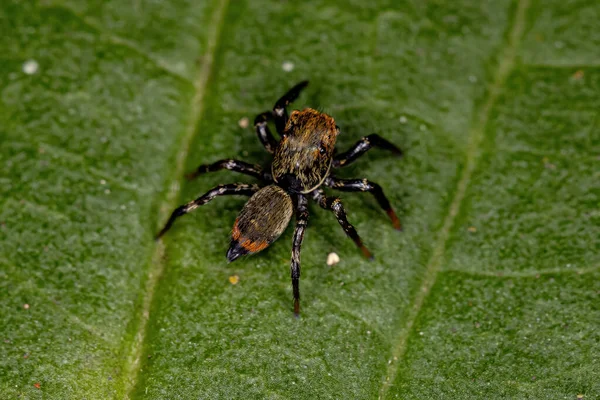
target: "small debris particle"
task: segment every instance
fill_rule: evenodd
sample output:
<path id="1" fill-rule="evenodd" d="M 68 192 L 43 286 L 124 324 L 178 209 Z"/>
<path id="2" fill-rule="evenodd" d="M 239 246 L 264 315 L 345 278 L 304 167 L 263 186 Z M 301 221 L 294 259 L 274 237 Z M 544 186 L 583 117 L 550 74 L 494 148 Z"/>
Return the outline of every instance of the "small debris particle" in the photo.
<path id="1" fill-rule="evenodd" d="M 475 325 L 476 328 L 480 328 L 480 326 L 481 326 L 479 322 L 476 322 Z"/>
<path id="2" fill-rule="evenodd" d="M 583 399 L 584 397 L 584 395 L 582 394 L 578 394 L 577 397 L 577 399 Z"/>
<path id="3" fill-rule="evenodd" d="M 28 359 L 29 357 L 29 353 L 25 353 L 23 356 L 24 359 Z"/>
<path id="4" fill-rule="evenodd" d="M 406 122 L 408 121 L 406 116 L 402 115 L 404 116 L 400 116 L 399 121 L 402 124 L 408 123 Z"/>
<path id="5" fill-rule="evenodd" d="M 28 75 L 32 75 L 38 72 L 39 66 L 38 62 L 34 60 L 29 60 L 24 63 L 22 68 L 24 73 Z"/>
<path id="6" fill-rule="evenodd" d="M 249 119 L 247 117 L 243 117 L 238 121 L 238 125 L 242 128 L 244 129 L 248 127 L 249 125 Z"/>
<path id="7" fill-rule="evenodd" d="M 30 308 L 30 305 L 26 303 L 26 304 L 23 305 L 23 307 L 26 311 L 27 310 Z"/>
<path id="8" fill-rule="evenodd" d="M 41 387 L 41 384 L 39 382 L 35 382 L 33 386 L 38 389 L 42 388 Z"/>
<path id="9" fill-rule="evenodd" d="M 536 376 L 532 376 L 531 380 L 534 381 L 536 380 Z"/>
<path id="10" fill-rule="evenodd" d="M 101 178 L 100 183 L 101 185 L 105 185 L 106 184 L 106 180 L 102 179 Z"/>
<path id="11" fill-rule="evenodd" d="M 477 232 L 477 228 L 473 226 L 472 226 L 468 228 L 468 231 L 472 233 L 473 233 Z"/>
<path id="12" fill-rule="evenodd" d="M 233 275 L 229 277 L 229 281 L 232 285 L 236 285 L 239 281 L 239 276 L 237 275 Z"/>
<path id="13" fill-rule="evenodd" d="M 337 264 L 340 260 L 340 257 L 334 252 L 332 252 L 328 254 L 326 263 L 327 263 L 328 266 L 332 266 Z"/>
<path id="14" fill-rule="evenodd" d="M 371 335 L 371 331 L 367 331 L 367 335 Z"/>
<path id="15" fill-rule="evenodd" d="M 585 75 L 583 70 L 577 70 L 573 75 L 572 77 L 577 80 L 581 80 L 584 76 Z"/>
<path id="16" fill-rule="evenodd" d="M 282 68 L 285 72 L 289 72 L 293 71 L 295 67 L 294 63 L 289 61 L 286 61 L 282 63 Z"/>
<path id="17" fill-rule="evenodd" d="M 421 331 L 419 332 L 420 336 L 423 336 L 424 334 L 425 333 Z"/>
<path id="18" fill-rule="evenodd" d="M 110 189 L 105 189 L 104 192 L 106 194 L 110 194 L 111 193 Z"/>

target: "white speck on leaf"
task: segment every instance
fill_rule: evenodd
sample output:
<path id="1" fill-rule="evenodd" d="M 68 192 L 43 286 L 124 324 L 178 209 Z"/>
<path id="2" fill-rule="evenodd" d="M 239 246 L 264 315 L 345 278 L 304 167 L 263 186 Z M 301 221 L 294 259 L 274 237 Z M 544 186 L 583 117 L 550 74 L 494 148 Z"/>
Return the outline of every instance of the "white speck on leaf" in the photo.
<path id="1" fill-rule="evenodd" d="M 243 117 L 238 121 L 238 125 L 242 128 L 244 129 L 248 127 L 249 125 L 249 119 L 247 117 Z"/>
<path id="2" fill-rule="evenodd" d="M 39 68 L 39 65 L 37 61 L 33 60 L 27 60 L 23 65 L 23 72 L 28 75 L 32 75 L 38 72 Z"/>
<path id="3" fill-rule="evenodd" d="M 282 63 L 282 68 L 285 72 L 289 72 L 293 71 L 295 67 L 294 63 L 289 61 L 286 61 Z"/>
<path id="4" fill-rule="evenodd" d="M 407 117 L 403 115 L 403 117 L 402 115 L 399 119 L 399 121 L 401 124 L 405 124 L 407 121 Z"/>
<path id="5" fill-rule="evenodd" d="M 339 263 L 340 259 L 338 255 L 334 252 L 332 252 L 328 254 L 327 259 L 327 264 L 328 266 L 332 266 L 338 263 Z"/>
<path id="6" fill-rule="evenodd" d="M 106 180 L 102 179 L 101 181 L 100 179 L 100 184 L 103 185 L 107 184 L 106 183 Z"/>

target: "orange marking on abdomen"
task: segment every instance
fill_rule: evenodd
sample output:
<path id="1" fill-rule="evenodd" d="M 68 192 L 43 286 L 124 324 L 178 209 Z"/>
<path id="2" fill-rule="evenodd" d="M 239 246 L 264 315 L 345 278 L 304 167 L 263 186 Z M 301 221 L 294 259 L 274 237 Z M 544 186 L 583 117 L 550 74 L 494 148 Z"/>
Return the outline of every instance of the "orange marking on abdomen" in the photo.
<path id="1" fill-rule="evenodd" d="M 266 241 L 252 241 L 248 239 L 247 239 L 242 242 L 240 239 L 241 245 L 242 247 L 252 253 L 258 252 L 264 249 L 269 245 Z"/>
<path id="2" fill-rule="evenodd" d="M 237 241 L 240 237 L 241 236 L 241 232 L 238 226 L 238 219 L 236 219 L 232 231 L 232 238 Z"/>

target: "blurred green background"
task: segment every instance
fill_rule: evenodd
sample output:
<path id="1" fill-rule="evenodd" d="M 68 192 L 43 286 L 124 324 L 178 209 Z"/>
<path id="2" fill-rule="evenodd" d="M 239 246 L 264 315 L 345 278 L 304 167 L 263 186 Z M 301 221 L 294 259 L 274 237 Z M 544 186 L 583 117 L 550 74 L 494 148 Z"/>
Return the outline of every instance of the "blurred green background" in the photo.
<path id="1" fill-rule="evenodd" d="M 600 55 L 600 2 L 556 0 L 486 1 L 149 1 L 3 0 L 0 9 L 0 397 L 4 399 L 215 399 L 219 398 L 330 399 L 467 399 L 571 399 L 600 397 Z M 245 198 L 220 198 L 180 220 L 159 244 L 152 237 L 172 209 L 220 183 L 254 182 L 248 177 L 221 171 L 184 184 L 182 175 L 199 164 L 231 157 L 265 165 L 270 159 L 245 121 L 268 109 L 292 85 L 306 78 L 312 82 L 294 108 L 315 107 L 332 115 L 342 130 L 337 147 L 345 150 L 363 135 L 376 132 L 405 150 L 404 160 L 374 149 L 338 176 L 372 179 L 383 187 L 404 224 L 404 233 L 397 233 L 370 194 L 342 194 L 348 215 L 377 259 L 366 262 L 332 216 L 313 204 L 302 253 L 302 318 L 292 318 L 289 270 L 291 228 L 265 252 L 227 265 L 225 257 L 231 226 Z M 340 254 L 340 264 L 326 266 L 328 252 Z"/>

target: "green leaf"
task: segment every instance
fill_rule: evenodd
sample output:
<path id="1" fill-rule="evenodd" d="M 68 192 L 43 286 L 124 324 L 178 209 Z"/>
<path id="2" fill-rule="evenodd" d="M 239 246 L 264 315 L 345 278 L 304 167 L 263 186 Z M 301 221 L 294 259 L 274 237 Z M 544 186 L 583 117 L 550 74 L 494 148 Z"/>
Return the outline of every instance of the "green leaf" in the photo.
<path id="1" fill-rule="evenodd" d="M 405 1 L 223 2 L 8 1 L 0 6 L 0 390 L 1 398 L 308 398 L 594 398 L 600 396 L 600 306 L 600 61 L 599 4 L 585 1 Z M 292 228 L 266 251 L 228 265 L 225 258 L 231 228 L 245 198 L 221 197 L 178 221 L 160 243 L 152 238 L 172 209 L 221 183 L 254 182 L 251 178 L 220 171 L 183 184 L 183 174 L 197 165 L 229 157 L 265 164 L 270 160 L 252 130 L 237 122 L 269 109 L 284 91 L 304 78 L 312 82 L 293 108 L 316 107 L 332 115 L 342 130 L 337 146 L 343 150 L 373 131 L 404 148 L 404 160 L 374 149 L 338 176 L 367 178 L 380 183 L 402 220 L 405 232 L 397 233 L 369 194 L 342 194 L 349 218 L 377 259 L 364 261 L 331 214 L 313 205 L 302 253 L 302 317 L 293 319 L 289 270 Z M 330 251 L 341 256 L 339 265 L 325 265 Z"/>

